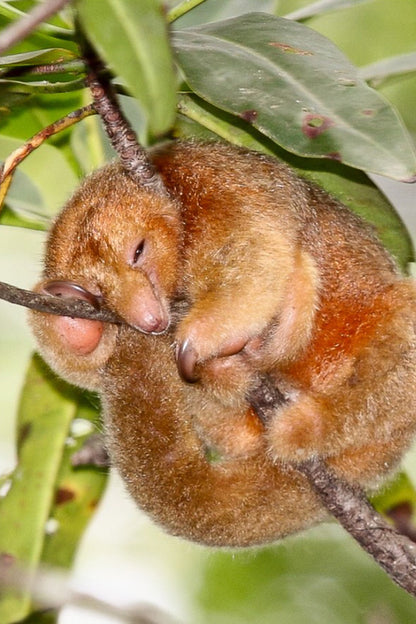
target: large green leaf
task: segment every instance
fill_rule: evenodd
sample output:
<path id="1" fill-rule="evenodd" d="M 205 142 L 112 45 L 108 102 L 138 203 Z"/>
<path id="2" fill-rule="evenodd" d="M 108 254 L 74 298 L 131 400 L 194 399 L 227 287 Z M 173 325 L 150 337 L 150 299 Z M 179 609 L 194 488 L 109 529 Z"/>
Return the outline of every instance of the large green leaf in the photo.
<path id="1" fill-rule="evenodd" d="M 81 0 L 78 4 L 79 17 L 86 34 L 96 48 L 99 54 L 124 81 L 130 94 L 137 98 L 143 108 L 148 119 L 150 134 L 157 135 L 167 132 L 173 122 L 175 113 L 176 91 L 175 81 L 166 25 L 159 2 L 155 0 Z"/>
<path id="2" fill-rule="evenodd" d="M 253 13 L 232 19 L 173 32 L 172 39 L 177 60 L 187 82 L 198 95 L 221 109 L 238 115 L 289 151 L 303 156 L 328 158 L 338 160 L 357 168 L 382 174 L 396 179 L 411 180 L 416 174 L 416 157 L 413 145 L 397 115 L 387 102 L 358 77 L 357 71 L 333 43 L 316 32 L 298 23 L 264 14 Z"/>
<path id="3" fill-rule="evenodd" d="M 36 356 L 30 366 L 22 393 L 18 419 L 18 464 L 9 480 L 10 489 L 0 501 L 0 550 L 3 560 L 27 573 L 34 572 L 42 561 L 55 565 L 69 565 L 82 532 L 94 509 L 105 482 L 105 472 L 91 469 L 76 470 L 70 466 L 70 456 L 79 446 L 85 435 L 75 438 L 70 428 L 74 418 L 91 423 L 95 422 L 96 412 L 84 402 L 80 394 L 58 380 Z M 0 601 L 0 622 L 15 622 L 26 616 L 30 610 L 30 594 L 26 588 L 11 588 L 3 592 Z"/>

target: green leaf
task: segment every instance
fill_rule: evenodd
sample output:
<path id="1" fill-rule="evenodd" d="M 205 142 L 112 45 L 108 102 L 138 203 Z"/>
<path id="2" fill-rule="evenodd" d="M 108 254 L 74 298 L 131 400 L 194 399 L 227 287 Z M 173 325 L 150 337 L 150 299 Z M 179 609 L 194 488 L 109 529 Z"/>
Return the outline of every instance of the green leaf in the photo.
<path id="1" fill-rule="evenodd" d="M 253 0 L 223 0 L 220 2 L 217 1 L 185 0 L 172 8 L 169 12 L 167 16 L 168 21 L 177 20 L 180 28 L 204 23 L 217 21 L 228 18 L 249 13 L 253 11 Z M 256 0 L 254 9 L 258 12 L 273 13 L 276 5 L 276 0 Z M 174 28 L 179 26 L 175 23 Z"/>
<path id="2" fill-rule="evenodd" d="M 6 56 L 0 56 L 0 67 L 44 65 L 44 64 L 59 63 L 75 59 L 76 55 L 72 52 L 63 48 L 48 48 L 50 49 L 38 50 Z"/>
<path id="3" fill-rule="evenodd" d="M 19 109 L 15 107 L 5 115 L 5 119 L 1 125 L 2 135 L 19 139 L 23 142 L 52 123 L 68 114 L 68 111 L 72 111 L 90 102 L 90 98 L 87 96 L 84 102 L 85 91 L 79 91 L 63 94 L 56 94 L 52 97 L 47 94 L 36 95 L 36 99 L 31 96 L 25 96 L 31 98 L 30 106 L 26 106 Z M 63 139 L 65 132 L 60 134 L 50 137 L 44 145 L 49 145 L 58 142 L 61 149 L 65 143 Z"/>
<path id="4" fill-rule="evenodd" d="M 55 484 L 70 423 L 76 411 L 76 407 L 72 400 L 64 400 L 55 384 L 45 382 L 45 375 L 39 360 L 35 360 L 29 369 L 22 395 L 19 416 L 19 456 L 18 465 L 11 478 L 11 488 L 5 497 L 0 500 L 0 552 L 17 566 L 28 572 L 35 570 L 40 559 L 44 540 L 46 523 L 48 519 L 54 495 Z M 23 618 L 30 610 L 30 595 L 24 590 L 13 589 L 6 592 L 0 603 L 0 622 L 11 622 Z"/>
<path id="5" fill-rule="evenodd" d="M 167 22 L 172 22 L 178 19 L 189 12 L 195 8 L 199 5 L 205 2 L 205 0 L 183 0 L 177 4 L 168 12 L 167 17 Z"/>
<path id="6" fill-rule="evenodd" d="M 51 94 L 56 93 L 64 93 L 82 89 L 85 87 L 84 78 L 79 78 L 74 80 L 60 81 L 53 82 L 44 80 L 32 81 L 23 81 L 4 79 L 0 79 L 1 99 L 0 98 L 1 105 L 11 108 L 10 103 L 10 98 L 13 100 L 16 96 L 33 95 L 45 93 Z"/>
<path id="7" fill-rule="evenodd" d="M 380 492 L 371 499 L 372 504 L 379 513 L 386 513 L 393 508 L 404 503 L 408 503 L 414 510 L 413 516 L 415 517 L 416 513 L 416 490 L 408 476 L 403 472 L 401 472 L 395 476 L 394 479 L 385 485 Z"/>
<path id="8" fill-rule="evenodd" d="M 326 162 L 298 157 L 278 147 L 259 133 L 248 127 L 242 122 L 235 124 L 235 120 L 229 115 L 217 110 L 196 98 L 183 95 L 179 102 L 179 111 L 189 119 L 197 123 L 192 124 L 177 120 L 174 133 L 178 138 L 196 136 L 202 140 L 211 139 L 216 135 L 235 144 L 266 153 L 285 161 L 302 176 L 318 184 L 368 222 L 374 226 L 382 242 L 396 259 L 404 272 L 408 269 L 408 265 L 414 258 L 412 242 L 409 234 L 399 215 L 384 195 L 373 183 L 364 172 L 354 169 L 335 161 Z"/>
<path id="9" fill-rule="evenodd" d="M 22 215 L 12 211 L 9 207 L 6 206 L 1 209 L 0 214 L 0 225 L 5 225 L 24 228 L 44 231 L 48 229 L 49 222 L 47 220 L 46 222 L 40 219 L 33 219 L 27 218 Z"/>
<path id="10" fill-rule="evenodd" d="M 147 116 L 150 133 L 155 136 L 166 132 L 172 124 L 175 117 L 176 87 L 166 25 L 160 4 L 155 0 L 81 0 L 78 4 L 79 17 L 86 34 L 96 48 L 99 54 L 124 81 L 130 94 L 137 98 Z"/>
<path id="11" fill-rule="evenodd" d="M 356 69 L 328 39 L 303 25 L 265 14 L 251 13 L 238 18 L 172 32 L 172 39 L 177 60 L 187 82 L 199 96 L 221 109 L 239 116 L 286 149 L 302 156 L 336 159 L 357 168 L 402 180 L 411 180 L 416 174 L 416 155 L 411 141 L 397 115 L 382 97 L 360 80 Z"/>
<path id="12" fill-rule="evenodd" d="M 83 531 L 95 508 L 106 481 L 106 471 L 91 468 L 75 469 L 70 465 L 70 456 L 78 449 L 88 432 L 97 425 L 97 413 L 80 393 L 57 379 L 36 355 L 30 365 L 22 393 L 18 418 L 18 464 L 10 479 L 10 489 L 0 501 L 0 552 L 7 561 L 28 573 L 35 571 L 41 562 L 53 565 L 67 566 L 72 562 L 75 550 Z M 27 589 L 5 589 L 0 601 L 0 622 L 14 622 L 26 616 L 30 610 L 30 595 Z M 76 435 L 76 427 L 70 424 L 79 421 L 88 424 L 82 435 Z"/>
<path id="13" fill-rule="evenodd" d="M 77 403 L 76 417 L 72 422 L 63 455 L 55 489 L 56 493 L 50 515 L 52 530 L 46 535 L 42 555 L 42 564 L 57 567 L 70 567 L 73 562 L 77 547 L 85 528 L 91 519 L 97 507 L 107 481 L 107 469 L 88 466 L 74 468 L 71 463 L 71 458 L 83 445 L 88 439 L 90 435 L 97 433 L 98 428 L 102 428 L 98 409 L 94 408 L 91 402 L 80 392 L 73 391 L 74 399 Z"/>

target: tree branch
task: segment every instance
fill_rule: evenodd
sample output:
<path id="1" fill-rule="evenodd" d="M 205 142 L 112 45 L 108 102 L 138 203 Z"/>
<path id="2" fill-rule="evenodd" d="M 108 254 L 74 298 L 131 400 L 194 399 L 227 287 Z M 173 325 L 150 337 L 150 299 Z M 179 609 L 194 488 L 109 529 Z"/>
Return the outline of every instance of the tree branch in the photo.
<path id="1" fill-rule="evenodd" d="M 323 505 L 338 521 L 344 528 L 360 545 L 385 570 L 392 580 L 409 593 L 416 597 L 416 544 L 405 536 L 399 533 L 373 508 L 360 488 L 354 487 L 334 474 L 327 466 L 323 460 L 314 459 L 294 466 L 300 472 L 304 474 L 320 499 Z M 261 420 L 266 422 L 275 408 L 285 402 L 285 398 L 273 384 L 269 378 L 265 377 L 249 397 L 249 401 Z"/>
<path id="2" fill-rule="evenodd" d="M 416 597 L 416 544 L 403 535 L 397 532 L 395 528 L 386 522 L 380 514 L 369 503 L 361 489 L 352 486 L 336 476 L 326 465 L 322 460 L 315 459 L 298 465 L 297 469 L 306 476 L 325 507 L 360 545 L 365 551 L 369 553 L 396 583 L 412 595 Z"/>
<path id="3" fill-rule="evenodd" d="M 104 75 L 101 61 L 80 32 L 79 37 L 83 56 L 88 69 L 86 83 L 90 90 L 94 103 L 95 108 L 101 118 L 107 134 L 113 147 L 117 153 L 126 172 L 141 185 L 159 194 L 166 195 L 167 193 L 161 178 L 148 158 L 145 150 L 140 144 L 135 132 L 122 112 L 118 103 L 116 93 L 108 77 Z"/>
<path id="4" fill-rule="evenodd" d="M 103 308 L 97 309 L 83 299 L 71 298 L 63 298 L 46 294 L 42 294 L 27 290 L 2 282 L 0 282 L 0 299 L 22 306 L 42 312 L 55 315 L 67 316 L 75 318 L 81 318 L 118 324 L 125 322 L 119 317 L 107 309 Z"/>

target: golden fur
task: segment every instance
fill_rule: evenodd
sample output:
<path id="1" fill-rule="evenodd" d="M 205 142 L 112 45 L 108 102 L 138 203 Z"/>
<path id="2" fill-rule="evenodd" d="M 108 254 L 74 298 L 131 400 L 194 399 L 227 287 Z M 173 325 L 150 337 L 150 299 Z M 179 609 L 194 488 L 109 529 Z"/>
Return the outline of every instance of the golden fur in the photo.
<path id="1" fill-rule="evenodd" d="M 297 461 L 319 456 L 349 481 L 365 486 L 374 485 L 394 468 L 411 441 L 416 426 L 414 392 L 416 377 L 415 321 L 416 290 L 412 280 L 404 279 L 369 227 L 323 191 L 303 181 L 282 163 L 256 153 L 217 143 L 176 143 L 156 149 L 151 156 L 171 197 L 161 197 L 139 187 L 114 163 L 88 177 L 58 218 L 49 237 L 43 281 L 36 288 L 43 290 L 51 280 L 71 280 L 102 299 L 132 326 L 153 335 L 145 335 L 129 327 L 96 325 L 93 338 L 87 321 L 31 313 L 31 322 L 44 358 L 67 380 L 101 393 L 110 453 L 136 502 L 172 533 L 208 544 L 242 546 L 270 541 L 301 529 L 325 516 L 311 489 L 294 467 Z M 287 400 L 263 425 L 247 403 L 247 396 L 264 372 L 272 377 Z M 190 309 L 175 328 L 171 323 L 171 301 L 185 298 Z M 179 378 L 176 363 L 183 379 L 200 381 L 190 385 Z"/>

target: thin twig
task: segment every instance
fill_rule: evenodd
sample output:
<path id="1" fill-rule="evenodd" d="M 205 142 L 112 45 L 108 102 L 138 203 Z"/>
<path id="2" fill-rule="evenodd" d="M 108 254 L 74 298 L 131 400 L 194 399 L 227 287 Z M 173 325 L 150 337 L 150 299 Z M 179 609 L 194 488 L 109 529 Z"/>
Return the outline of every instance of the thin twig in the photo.
<path id="1" fill-rule="evenodd" d="M 34 135 L 28 140 L 8 156 L 4 162 L 1 172 L 0 183 L 2 183 L 26 157 L 36 149 L 47 139 L 53 135 L 58 133 L 80 121 L 90 115 L 97 114 L 93 104 L 90 104 L 70 112 L 65 116 L 57 120 Z"/>
<path id="2" fill-rule="evenodd" d="M 94 320 L 118 324 L 122 324 L 123 320 L 119 317 L 107 309 L 103 308 L 97 309 L 83 299 L 71 298 L 62 298 L 50 295 L 38 293 L 20 288 L 0 281 L 0 298 L 8 302 L 49 314 Z"/>
<path id="3" fill-rule="evenodd" d="M 162 195 L 166 195 L 167 193 L 161 178 L 148 158 L 146 152 L 139 142 L 136 134 L 120 109 L 115 91 L 108 77 L 104 75 L 101 61 L 80 33 L 80 44 L 83 49 L 83 56 L 88 68 L 86 82 L 90 89 L 96 109 L 101 118 L 107 134 L 113 147 L 117 153 L 126 172 L 143 187 Z"/>
<path id="4" fill-rule="evenodd" d="M 81 73 L 85 71 L 85 64 L 81 60 L 76 59 L 72 60 L 59 63 L 53 63 L 41 65 L 33 66 L 29 68 L 25 68 L 28 75 L 37 74 L 45 75 L 57 73 Z"/>
<path id="5" fill-rule="evenodd" d="M 49 0 L 40 4 L 36 5 L 34 9 L 20 20 L 11 24 L 3 30 L 0 36 L 0 54 L 2 54 L 14 45 L 18 43 L 25 38 L 41 24 L 45 20 L 56 13 L 64 7 L 71 0 Z"/>

